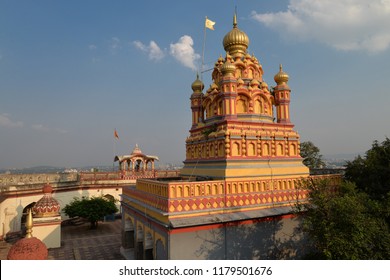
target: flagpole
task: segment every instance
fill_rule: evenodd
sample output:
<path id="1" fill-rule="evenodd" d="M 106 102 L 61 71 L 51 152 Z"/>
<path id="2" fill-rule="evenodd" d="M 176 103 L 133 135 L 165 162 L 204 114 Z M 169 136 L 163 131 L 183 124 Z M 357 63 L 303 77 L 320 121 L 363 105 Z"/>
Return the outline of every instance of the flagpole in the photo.
<path id="1" fill-rule="evenodd" d="M 113 152 L 114 156 L 113 163 L 113 171 L 115 171 L 115 165 L 114 167 L 115 161 L 116 151 L 116 147 L 117 133 L 115 128 L 114 132 L 113 147 Z"/>
<path id="2" fill-rule="evenodd" d="M 204 24 L 204 37 L 202 49 L 202 57 L 201 68 L 200 75 L 200 79 L 203 83 L 203 74 L 204 60 L 204 56 L 206 40 L 206 24 Z M 207 20 L 207 15 L 205 18 L 205 23 Z"/>
<path id="3" fill-rule="evenodd" d="M 115 142 L 116 140 L 114 136 L 113 143 L 113 152 L 114 156 L 113 163 L 113 172 L 115 170 L 114 163 L 115 163 L 116 149 L 116 143 Z"/>

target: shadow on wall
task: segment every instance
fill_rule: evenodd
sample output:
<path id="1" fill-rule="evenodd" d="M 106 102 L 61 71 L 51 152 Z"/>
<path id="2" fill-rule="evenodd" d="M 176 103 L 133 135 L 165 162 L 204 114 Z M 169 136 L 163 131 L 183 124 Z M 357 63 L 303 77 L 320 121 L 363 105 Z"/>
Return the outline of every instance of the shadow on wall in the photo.
<path id="1" fill-rule="evenodd" d="M 196 252 L 197 256 L 202 259 L 220 259 L 239 260 L 266 259 L 270 260 L 291 259 L 301 259 L 309 252 L 308 242 L 300 229 L 300 218 L 295 217 L 291 218 L 274 217 L 269 219 L 261 219 L 253 220 L 239 224 L 235 223 L 224 224 L 219 228 L 210 230 L 206 233 L 197 232 L 196 238 L 202 239 L 200 247 Z"/>

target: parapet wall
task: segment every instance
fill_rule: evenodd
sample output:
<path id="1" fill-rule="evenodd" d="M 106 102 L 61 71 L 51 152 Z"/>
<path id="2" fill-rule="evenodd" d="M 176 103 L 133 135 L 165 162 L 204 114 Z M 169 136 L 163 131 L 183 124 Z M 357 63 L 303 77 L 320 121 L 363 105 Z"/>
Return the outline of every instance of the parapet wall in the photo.
<path id="1" fill-rule="evenodd" d="M 78 173 L 40 173 L 38 174 L 0 174 L 0 187 L 7 186 L 18 186 L 22 185 L 41 184 L 46 183 L 55 184 L 61 182 L 73 182 L 78 181 Z"/>
<path id="2" fill-rule="evenodd" d="M 127 187 L 122 190 L 125 197 L 134 198 L 143 203 L 171 215 L 179 215 L 182 213 L 198 213 L 201 211 L 216 211 L 223 209 L 248 208 L 290 206 L 299 201 L 307 199 L 307 190 L 300 187 L 300 178 L 284 178 L 275 180 L 244 180 L 226 181 L 222 180 L 202 181 L 176 181 L 168 182 L 145 179 L 137 180 L 137 187 Z M 332 186 L 338 185 L 341 180 L 341 176 L 337 175 L 324 175 L 320 176 L 310 176 L 314 180 L 329 178 Z"/>

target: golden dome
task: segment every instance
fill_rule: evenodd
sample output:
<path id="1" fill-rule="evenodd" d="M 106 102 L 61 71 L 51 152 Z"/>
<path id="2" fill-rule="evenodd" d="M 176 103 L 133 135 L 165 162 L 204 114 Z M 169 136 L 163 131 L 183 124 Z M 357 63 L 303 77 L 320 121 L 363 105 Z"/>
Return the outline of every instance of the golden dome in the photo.
<path id="1" fill-rule="evenodd" d="M 202 92 L 203 88 L 204 90 L 204 85 L 202 81 L 200 80 L 199 79 L 199 75 L 197 75 L 197 79 L 193 82 L 191 86 L 194 93 L 198 93 Z"/>
<path id="2" fill-rule="evenodd" d="M 279 85 L 284 84 L 288 82 L 289 78 L 288 74 L 284 72 L 283 73 L 282 64 L 280 64 L 280 69 L 278 73 L 274 76 L 274 79 L 278 86 Z"/>
<path id="3" fill-rule="evenodd" d="M 249 39 L 246 33 L 238 29 L 237 24 L 237 17 L 235 13 L 233 21 L 233 29 L 224 36 L 223 43 L 224 49 L 232 55 L 234 56 L 237 54 L 245 54 L 249 44 Z"/>
<path id="4" fill-rule="evenodd" d="M 234 74 L 236 69 L 235 65 L 230 62 L 229 59 L 226 59 L 225 63 L 222 65 L 221 70 L 221 71 L 223 75 L 228 74 Z"/>

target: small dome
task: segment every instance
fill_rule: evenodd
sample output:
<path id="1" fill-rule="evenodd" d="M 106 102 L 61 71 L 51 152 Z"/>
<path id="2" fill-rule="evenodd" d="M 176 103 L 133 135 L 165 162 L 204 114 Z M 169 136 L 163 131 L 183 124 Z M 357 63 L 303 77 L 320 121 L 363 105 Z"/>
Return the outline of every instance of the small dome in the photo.
<path id="1" fill-rule="evenodd" d="M 51 185 L 50 184 L 46 184 L 42 189 L 44 195 L 41 199 L 37 201 L 33 208 L 34 216 L 37 217 L 49 217 L 58 216 L 59 214 L 60 209 L 60 205 L 57 200 L 52 197 L 52 193 L 53 189 Z"/>
<path id="2" fill-rule="evenodd" d="M 214 83 L 213 82 L 210 86 L 210 88 L 212 91 L 218 89 L 218 85 Z"/>
<path id="3" fill-rule="evenodd" d="M 257 79 L 252 79 L 250 83 L 251 86 L 253 87 L 257 87 L 261 84 L 260 83 Z"/>
<path id="4" fill-rule="evenodd" d="M 191 86 L 194 93 L 201 93 L 204 88 L 204 85 L 202 81 L 200 80 L 199 79 L 199 75 L 197 75 L 197 79 L 193 82 Z"/>
<path id="5" fill-rule="evenodd" d="M 239 87 L 240 87 L 244 85 L 244 82 L 242 78 L 241 77 L 237 79 L 238 88 Z"/>
<path id="6" fill-rule="evenodd" d="M 284 72 L 283 71 L 281 63 L 280 65 L 280 69 L 278 73 L 274 76 L 274 79 L 278 86 L 279 85 L 284 84 L 288 82 L 289 78 L 288 74 Z"/>
<path id="7" fill-rule="evenodd" d="M 245 56 L 246 61 L 247 60 L 251 60 L 252 62 L 252 58 L 250 54 L 248 52 Z"/>
<path id="8" fill-rule="evenodd" d="M 224 36 L 223 43 L 224 49 L 232 55 L 234 56 L 237 54 L 246 54 L 247 49 L 249 44 L 249 38 L 246 33 L 237 28 L 237 18 L 235 13 L 233 21 L 233 29 Z"/>
<path id="9" fill-rule="evenodd" d="M 268 91 L 269 86 L 268 85 L 264 80 L 261 84 L 261 88 L 263 89 L 267 89 Z"/>
<path id="10" fill-rule="evenodd" d="M 234 74 L 236 69 L 235 65 L 228 61 L 230 60 L 226 59 L 225 63 L 222 65 L 221 70 L 221 71 L 223 75 L 230 74 Z"/>
<path id="11" fill-rule="evenodd" d="M 48 252 L 47 248 L 43 242 L 35 237 L 31 237 L 29 238 L 25 238 L 21 239 L 14 244 L 10 249 L 7 256 L 7 260 L 46 260 L 48 257 Z"/>
<path id="12" fill-rule="evenodd" d="M 142 152 L 138 146 L 138 144 L 136 144 L 136 145 L 132 152 L 132 155 L 141 154 L 142 154 Z"/>

